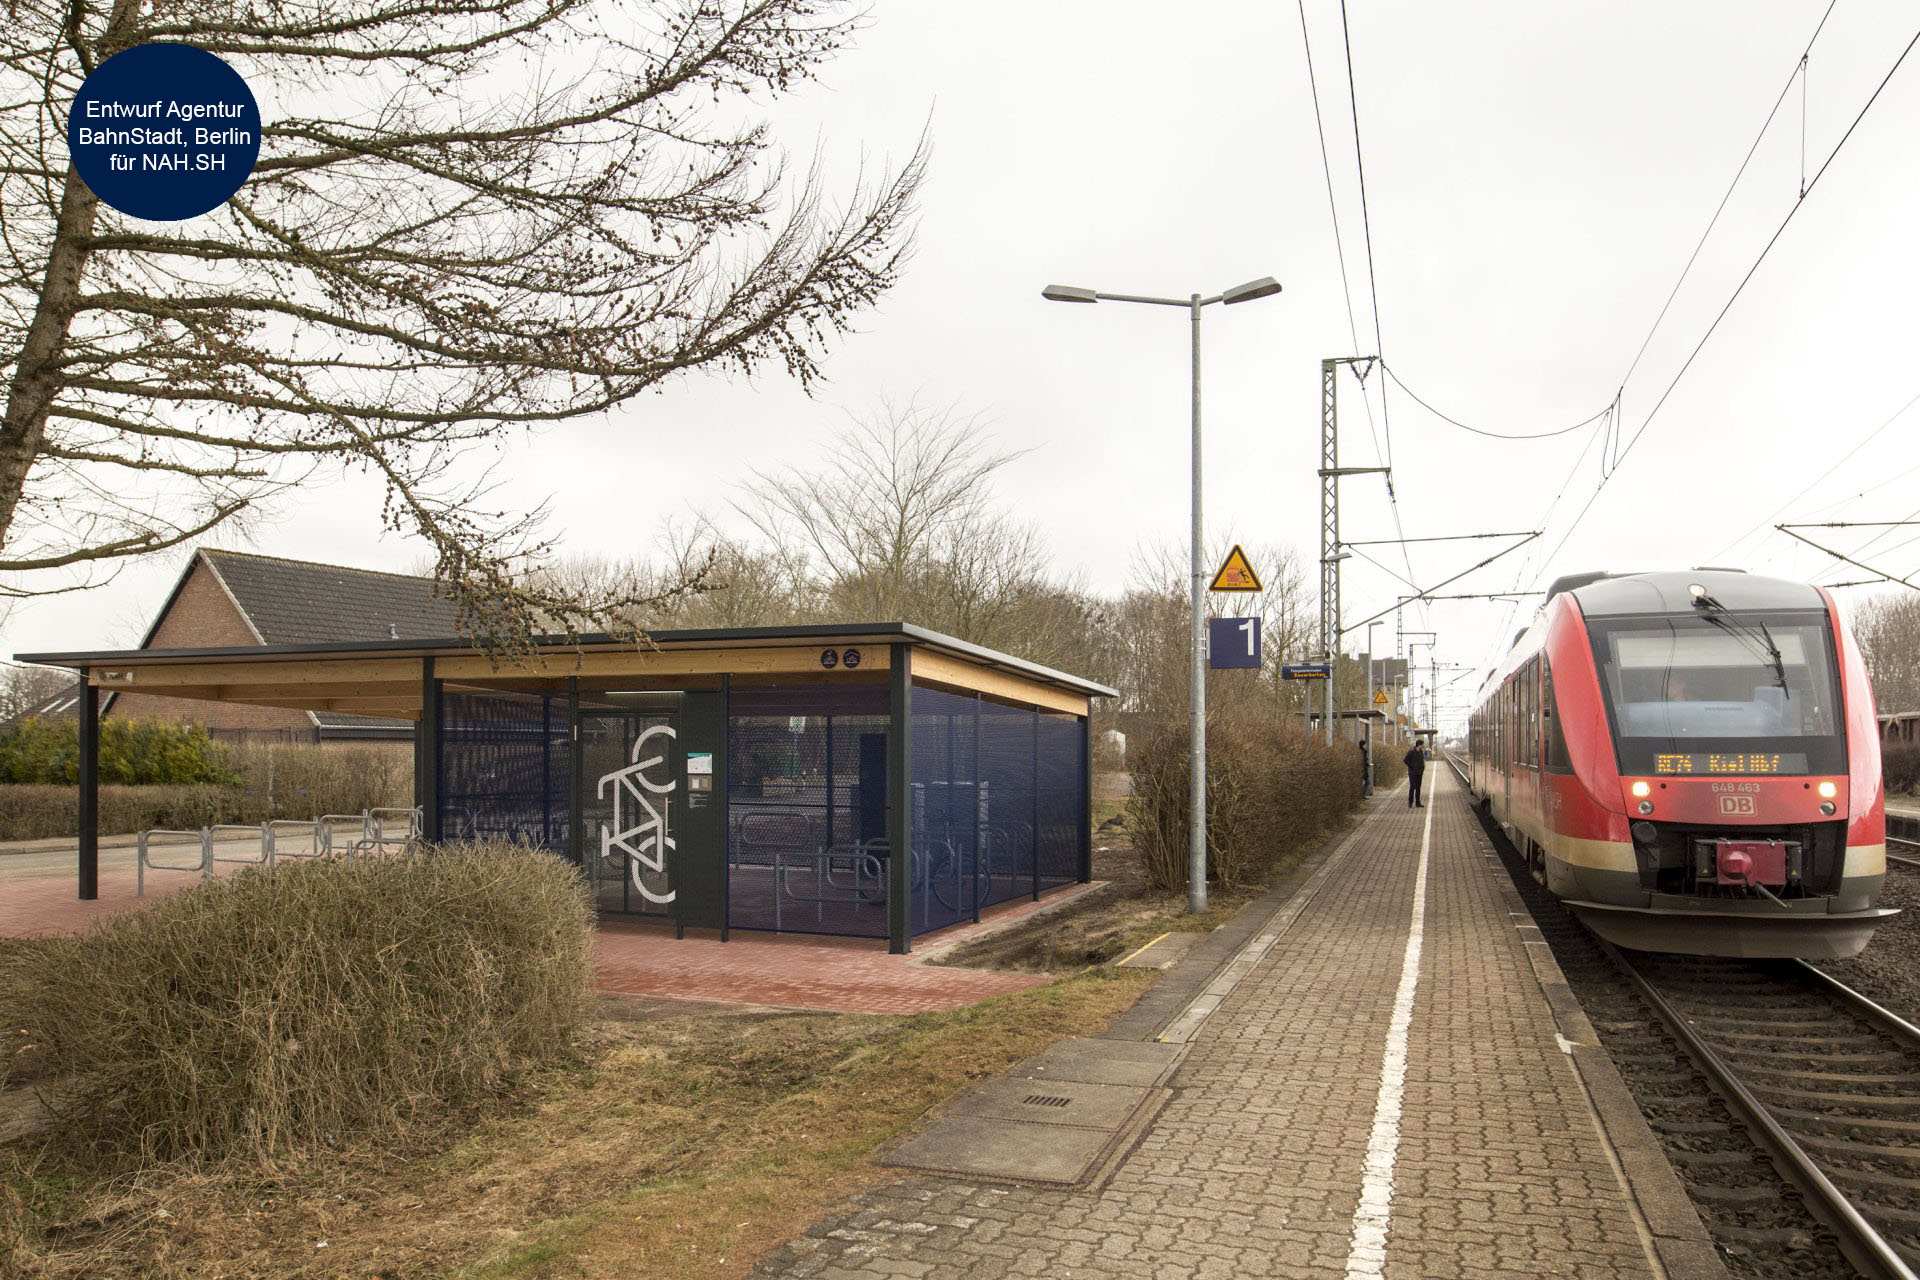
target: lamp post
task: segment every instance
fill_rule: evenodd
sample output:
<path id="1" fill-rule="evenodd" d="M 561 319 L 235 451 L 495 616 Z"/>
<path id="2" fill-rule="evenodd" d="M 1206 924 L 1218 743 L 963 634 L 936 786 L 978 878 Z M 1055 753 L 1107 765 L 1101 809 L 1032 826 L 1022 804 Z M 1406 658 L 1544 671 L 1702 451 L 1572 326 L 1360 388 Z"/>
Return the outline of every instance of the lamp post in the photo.
<path id="1" fill-rule="evenodd" d="M 1363 711 L 1366 736 L 1365 744 L 1367 756 L 1364 794 L 1371 796 L 1373 790 L 1374 770 L 1374 748 L 1371 715 L 1374 702 L 1374 683 L 1373 679 L 1375 655 L 1372 637 L 1374 629 L 1380 625 L 1379 619 L 1367 623 L 1366 686 L 1366 699 Z"/>
<path id="2" fill-rule="evenodd" d="M 1049 301 L 1087 304 L 1112 301 L 1187 308 L 1190 318 L 1191 362 L 1191 508 L 1190 725 L 1189 912 L 1202 915 L 1207 909 L 1206 875 L 1205 696 L 1202 644 L 1206 585 L 1202 516 L 1201 309 L 1216 303 L 1232 305 L 1281 293 L 1282 286 L 1272 277 L 1262 277 L 1210 297 L 1195 293 L 1183 299 L 1108 293 L 1086 288 L 1050 284 L 1041 295 Z"/>

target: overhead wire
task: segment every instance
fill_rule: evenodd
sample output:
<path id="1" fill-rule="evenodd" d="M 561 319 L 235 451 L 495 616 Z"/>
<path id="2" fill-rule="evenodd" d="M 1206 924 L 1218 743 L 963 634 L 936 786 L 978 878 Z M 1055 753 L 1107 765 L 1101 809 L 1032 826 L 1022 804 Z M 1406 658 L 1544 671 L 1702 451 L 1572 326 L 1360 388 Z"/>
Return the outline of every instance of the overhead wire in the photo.
<path id="1" fill-rule="evenodd" d="M 1837 0 L 1830 0 L 1794 68 L 1777 97 L 1671 290 L 1620 382 L 1622 389 L 1631 378 L 1668 313 L 1773 122 L 1797 79 L 1804 86 L 1806 69 L 1810 52 L 1837 4 Z M 1800 198 L 1804 198 L 1807 188 L 1804 177 L 1804 98 Z"/>
<path id="2" fill-rule="evenodd" d="M 1297 0 L 1310 89 L 1332 225 L 1343 289 L 1342 294 L 1349 323 L 1350 339 L 1353 353 L 1358 356 L 1360 349 L 1349 272 L 1344 250 L 1344 239 L 1341 230 L 1323 118 L 1311 50 L 1311 40 L 1303 0 Z M 1376 456 L 1384 460 L 1386 455 L 1382 449 L 1371 400 L 1366 397 L 1363 381 L 1362 399 Z"/>
<path id="3" fill-rule="evenodd" d="M 1513 440 L 1547 439 L 1569 434 L 1590 425 L 1608 414 L 1612 408 L 1611 404 L 1594 414 L 1567 427 L 1532 433 L 1505 433 L 1477 427 L 1460 420 L 1437 408 L 1405 383 L 1404 379 L 1389 365 L 1382 362 L 1382 370 L 1408 397 L 1430 413 L 1453 426 L 1477 435 L 1498 439 Z"/>
<path id="4" fill-rule="evenodd" d="M 1762 265 L 1795 217 L 1879 98 L 1887 85 L 1920 41 L 1920 30 L 1913 36 L 1805 187 L 1805 194 L 1797 198 L 1742 278 L 1640 425 L 1617 453 L 1595 489 L 1546 559 L 1550 561 L 1566 543 L 1597 501 L 1612 476 L 1644 435 Z"/>
<path id="5" fill-rule="evenodd" d="M 1340 0 L 1341 26 L 1344 55 L 1366 255 L 1370 304 L 1375 335 L 1375 354 L 1384 367 L 1384 348 L 1371 229 L 1361 130 L 1358 118 L 1357 94 L 1346 0 Z M 1379 461 L 1385 467 L 1384 480 L 1396 536 L 1401 539 L 1401 552 L 1409 580 L 1415 578 L 1394 482 L 1390 408 L 1384 377 L 1380 391 L 1382 432 L 1385 438 L 1385 450 Z M 1427 615 L 1423 602 L 1416 605 L 1417 616 L 1425 623 Z"/>
<path id="6" fill-rule="evenodd" d="M 1920 401 L 1920 393 L 1917 393 L 1890 416 L 1853 446 L 1850 450 L 1813 480 L 1755 525 L 1714 552 L 1710 559 L 1716 561 L 1745 542 L 1756 533 L 1771 528 L 1774 522 L 1794 504 L 1817 487 L 1870 443 L 1903 417 Z"/>

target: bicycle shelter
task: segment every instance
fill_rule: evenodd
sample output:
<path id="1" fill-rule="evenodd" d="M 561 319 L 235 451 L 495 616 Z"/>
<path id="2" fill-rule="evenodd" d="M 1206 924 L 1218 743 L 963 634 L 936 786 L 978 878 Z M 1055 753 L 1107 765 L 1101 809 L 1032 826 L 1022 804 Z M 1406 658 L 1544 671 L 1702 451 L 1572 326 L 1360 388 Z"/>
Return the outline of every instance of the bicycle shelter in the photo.
<path id="1" fill-rule="evenodd" d="M 465 640 L 22 655 L 22 659 L 81 672 L 80 897 L 96 896 L 97 731 L 100 690 L 135 688 L 165 696 L 411 718 L 416 724 L 415 791 L 425 840 L 505 840 L 544 847 L 582 867 L 603 916 L 659 919 L 685 929 L 753 929 L 886 938 L 892 951 L 909 951 L 912 937 L 978 917 L 985 908 L 1091 878 L 1088 708 L 1105 686 L 903 623 L 655 632 L 640 644 L 607 637 L 544 640 L 530 657 L 496 662 Z"/>

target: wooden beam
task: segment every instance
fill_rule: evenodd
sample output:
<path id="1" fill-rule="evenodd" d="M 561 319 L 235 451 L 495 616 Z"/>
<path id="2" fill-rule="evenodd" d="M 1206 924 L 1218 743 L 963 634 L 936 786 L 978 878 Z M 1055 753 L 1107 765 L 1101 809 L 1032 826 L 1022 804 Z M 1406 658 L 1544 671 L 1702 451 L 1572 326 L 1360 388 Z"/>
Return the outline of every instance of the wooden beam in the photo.
<path id="1" fill-rule="evenodd" d="M 252 660 L 225 662 L 155 663 L 120 668 L 94 667 L 87 672 L 91 684 L 116 690 L 145 691 L 148 687 L 205 686 L 256 683 L 286 684 L 367 683 L 417 683 L 419 664 L 414 659 L 300 658 L 280 661 Z"/>
<path id="2" fill-rule="evenodd" d="M 887 645 L 821 646 L 816 647 L 746 648 L 702 650 L 633 650 L 551 654 L 497 668 L 487 659 L 479 656 L 445 657 L 436 660 L 438 678 L 451 682 L 472 683 L 537 676 L 547 678 L 669 677 L 681 675 L 739 675 L 845 671 L 845 653 L 858 653 L 857 671 L 886 671 L 890 653 Z M 825 667 L 821 658 L 829 650 L 835 655 L 833 668 Z"/>
<path id="3" fill-rule="evenodd" d="M 929 649 L 921 648 L 914 653 L 913 672 L 915 682 L 936 684 L 980 693 L 1018 703 L 1081 716 L 1088 715 L 1089 699 L 1013 673 L 976 665 Z"/>

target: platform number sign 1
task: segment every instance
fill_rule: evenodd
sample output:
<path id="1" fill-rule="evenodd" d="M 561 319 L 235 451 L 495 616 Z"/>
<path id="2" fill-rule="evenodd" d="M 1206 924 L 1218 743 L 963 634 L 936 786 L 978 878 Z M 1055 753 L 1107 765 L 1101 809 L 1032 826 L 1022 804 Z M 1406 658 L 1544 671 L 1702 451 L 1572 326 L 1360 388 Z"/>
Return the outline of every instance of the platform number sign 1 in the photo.
<path id="1" fill-rule="evenodd" d="M 1261 664 L 1261 644 L 1260 617 L 1242 618 L 1211 618 L 1208 625 L 1208 664 L 1211 669 L 1258 669 Z"/>

